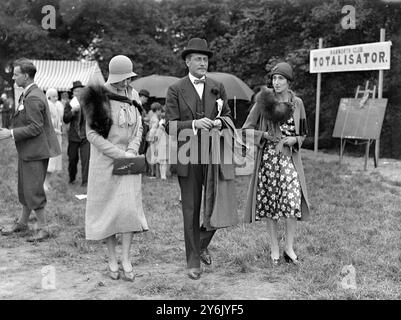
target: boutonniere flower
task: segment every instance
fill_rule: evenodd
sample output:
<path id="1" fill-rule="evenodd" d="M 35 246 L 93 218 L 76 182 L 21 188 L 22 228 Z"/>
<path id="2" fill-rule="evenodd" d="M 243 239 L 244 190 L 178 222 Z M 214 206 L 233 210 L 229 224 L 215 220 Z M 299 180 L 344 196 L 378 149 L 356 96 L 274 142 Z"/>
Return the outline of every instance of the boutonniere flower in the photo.
<path id="1" fill-rule="evenodd" d="M 20 104 L 17 110 L 20 111 L 22 111 L 24 109 L 24 105 L 22 104 Z"/>
<path id="2" fill-rule="evenodd" d="M 217 117 L 219 117 L 221 113 L 224 103 L 224 101 L 220 98 L 216 100 L 218 113 Z"/>
<path id="3" fill-rule="evenodd" d="M 219 92 L 220 91 L 216 88 L 212 88 L 211 90 L 212 94 L 217 95 Z"/>

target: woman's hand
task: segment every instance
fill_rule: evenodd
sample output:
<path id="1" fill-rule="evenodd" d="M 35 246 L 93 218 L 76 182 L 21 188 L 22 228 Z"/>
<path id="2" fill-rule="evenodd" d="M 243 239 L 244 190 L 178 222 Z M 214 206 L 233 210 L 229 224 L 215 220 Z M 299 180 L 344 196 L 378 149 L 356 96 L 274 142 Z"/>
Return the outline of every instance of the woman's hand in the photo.
<path id="1" fill-rule="evenodd" d="M 267 140 L 275 142 L 278 142 L 279 140 L 279 139 L 271 135 L 267 132 L 265 132 L 263 133 L 263 137 L 266 141 Z"/>
<path id="2" fill-rule="evenodd" d="M 294 137 L 285 137 L 283 140 L 283 144 L 291 147 L 292 146 L 296 144 L 297 143 L 297 139 Z"/>
<path id="3" fill-rule="evenodd" d="M 137 156 L 137 152 L 133 150 L 129 150 L 125 152 L 125 157 L 128 158 L 132 158 Z"/>

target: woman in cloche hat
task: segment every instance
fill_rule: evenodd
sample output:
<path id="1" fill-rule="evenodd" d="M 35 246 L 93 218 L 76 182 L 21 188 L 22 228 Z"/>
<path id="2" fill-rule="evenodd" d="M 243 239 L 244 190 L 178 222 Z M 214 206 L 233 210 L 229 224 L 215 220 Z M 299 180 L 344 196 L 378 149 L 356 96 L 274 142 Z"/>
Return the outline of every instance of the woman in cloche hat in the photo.
<path id="1" fill-rule="evenodd" d="M 271 71 L 273 90 L 263 87 L 256 97 L 256 102 L 244 124 L 243 129 L 253 131 L 255 139 L 255 143 L 258 148 L 257 156 L 255 160 L 255 167 L 249 188 L 245 214 L 245 221 L 252 222 L 256 220 L 267 219 L 268 230 L 271 248 L 270 254 L 273 265 L 278 264 L 279 260 L 278 227 L 277 223 L 280 218 L 286 218 L 286 241 L 283 256 L 286 262 L 297 264 L 299 260 L 293 248 L 297 220 L 307 220 L 309 216 L 309 207 L 304 172 L 301 159 L 300 150 L 307 133 L 307 127 L 304 106 L 302 100 L 289 89 L 289 85 L 293 78 L 293 68 L 287 63 L 283 62 L 277 64 Z"/>
<path id="2" fill-rule="evenodd" d="M 109 77 L 104 86 L 89 86 L 84 93 L 83 99 L 87 117 L 87 137 L 92 146 L 91 151 L 85 220 L 86 228 L 86 240 L 106 240 L 109 255 L 108 268 L 108 273 L 111 278 L 116 280 L 120 277 L 118 261 L 116 256 L 117 234 L 122 234 L 122 279 L 130 281 L 134 281 L 134 274 L 129 255 L 133 233 L 147 231 L 148 225 L 144 214 L 142 202 L 141 175 L 112 175 L 113 159 L 137 156 L 142 134 L 141 116 L 139 111 L 133 104 L 133 90 L 130 85 L 132 77 L 136 77 L 131 60 L 122 54 L 112 58 L 109 64 Z"/>

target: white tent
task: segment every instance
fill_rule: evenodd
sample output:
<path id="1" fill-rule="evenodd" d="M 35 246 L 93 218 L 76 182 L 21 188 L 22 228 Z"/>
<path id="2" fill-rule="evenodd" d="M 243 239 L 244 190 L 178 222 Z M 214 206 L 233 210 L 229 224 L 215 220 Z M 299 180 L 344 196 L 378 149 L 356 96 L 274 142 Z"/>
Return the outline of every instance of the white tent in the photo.
<path id="1" fill-rule="evenodd" d="M 60 91 L 68 91 L 71 89 L 73 81 L 81 81 L 83 85 L 87 85 L 90 83 L 95 83 L 104 84 L 105 80 L 98 65 L 97 61 L 80 61 L 58 60 L 31 60 L 37 69 L 37 72 L 34 80 L 38 87 L 44 91 L 52 87 Z M 15 86 L 14 83 L 15 100 L 17 103 L 23 89 Z"/>

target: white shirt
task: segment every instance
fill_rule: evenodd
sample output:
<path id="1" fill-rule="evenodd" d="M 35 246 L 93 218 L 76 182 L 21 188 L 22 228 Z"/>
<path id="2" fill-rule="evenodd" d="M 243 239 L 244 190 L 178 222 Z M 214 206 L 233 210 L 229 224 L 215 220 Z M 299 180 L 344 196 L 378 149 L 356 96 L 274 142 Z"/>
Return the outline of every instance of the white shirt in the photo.
<path id="1" fill-rule="evenodd" d="M 202 100 L 203 93 L 204 87 L 204 83 L 200 83 L 196 84 L 193 82 L 196 80 L 205 80 L 205 76 L 199 79 L 194 76 L 190 73 L 189 74 L 189 78 L 191 82 L 195 88 L 201 100 Z"/>
<path id="2" fill-rule="evenodd" d="M 196 80 L 205 79 L 205 76 L 199 79 L 194 76 L 190 73 L 188 75 L 191 82 L 198 94 L 201 100 L 202 100 L 203 93 L 204 87 L 204 83 L 200 83 L 196 84 L 193 82 Z M 198 130 L 199 129 L 195 128 L 195 120 L 193 120 L 192 123 L 192 128 L 195 136 L 196 135 Z"/>

